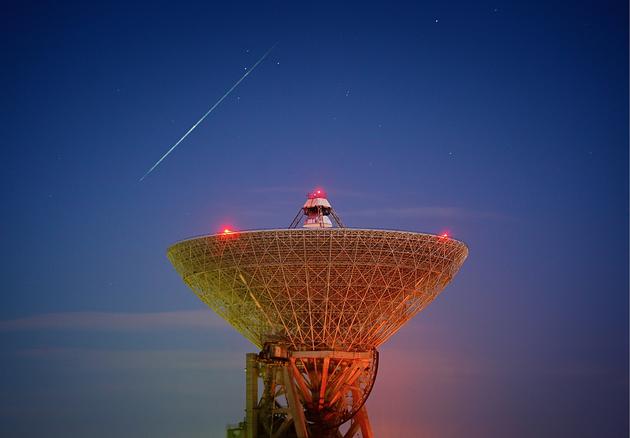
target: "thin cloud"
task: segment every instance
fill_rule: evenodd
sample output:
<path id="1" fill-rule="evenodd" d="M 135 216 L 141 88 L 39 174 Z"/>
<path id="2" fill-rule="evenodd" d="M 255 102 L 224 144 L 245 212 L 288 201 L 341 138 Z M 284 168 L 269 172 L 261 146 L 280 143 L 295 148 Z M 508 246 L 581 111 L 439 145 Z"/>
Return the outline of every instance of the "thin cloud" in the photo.
<path id="1" fill-rule="evenodd" d="M 144 331 L 190 329 L 211 329 L 227 327 L 226 323 L 209 310 L 191 310 L 189 311 L 181 311 L 146 313 L 81 312 L 53 313 L 38 315 L 16 319 L 0 321 L 0 332 L 17 331 L 50 330 L 90 330 L 113 331 Z"/>
<path id="2" fill-rule="evenodd" d="M 256 193 L 274 194 L 275 193 L 297 193 L 306 194 L 308 191 L 303 188 L 292 187 L 274 186 L 262 186 L 249 189 L 249 192 Z"/>
<path id="3" fill-rule="evenodd" d="M 162 369 L 206 370 L 215 369 L 232 369 L 243 365 L 243 354 L 237 351 L 230 351 L 219 354 L 215 352 L 186 349 L 149 349 L 133 350 L 111 349 L 66 348 L 60 347 L 18 350 L 15 355 L 26 359 L 65 362 L 71 363 L 78 367 L 83 367 L 90 370 L 101 369 L 137 369 L 141 370 Z"/>
<path id="4" fill-rule="evenodd" d="M 314 188 L 305 186 L 295 187 L 269 186 L 263 186 L 261 187 L 256 187 L 249 190 L 251 193 L 272 194 L 299 194 L 305 196 Z M 341 189 L 327 190 L 324 186 L 324 189 L 330 197 L 356 197 L 361 198 L 370 197 L 374 198 L 374 194 L 350 190 Z"/>
<path id="5" fill-rule="evenodd" d="M 500 219 L 505 217 L 500 214 L 492 212 L 476 211 L 464 209 L 456 207 L 440 206 L 427 206 L 425 207 L 395 207 L 372 209 L 350 211 L 347 215 L 354 216 L 375 217 L 420 218 L 435 218 L 458 219 L 466 218 L 483 219 Z"/>

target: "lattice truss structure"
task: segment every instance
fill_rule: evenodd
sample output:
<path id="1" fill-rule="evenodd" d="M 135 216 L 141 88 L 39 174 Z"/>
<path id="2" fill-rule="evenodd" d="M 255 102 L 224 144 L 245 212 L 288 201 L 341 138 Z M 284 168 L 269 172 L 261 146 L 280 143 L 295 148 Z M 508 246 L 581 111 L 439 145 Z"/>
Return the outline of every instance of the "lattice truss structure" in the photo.
<path id="1" fill-rule="evenodd" d="M 364 404 L 373 384 L 377 370 L 378 352 L 374 351 L 357 353 L 328 351 L 313 351 L 291 352 L 287 361 L 269 360 L 253 354 L 248 355 L 246 371 L 247 375 L 247 394 L 246 413 L 249 436 L 258 437 L 289 437 L 291 427 L 295 427 L 296 437 L 317 437 L 350 438 L 361 432 L 362 438 L 373 437 Z M 254 404 L 253 400 L 258 400 L 257 376 L 263 377 L 264 387 L 263 394 L 258 403 Z M 338 427 L 350 420 L 347 430 L 342 432 Z"/>
<path id="2" fill-rule="evenodd" d="M 376 349 L 368 352 L 303 351 L 291 353 L 289 365 L 292 376 L 297 387 L 301 403 L 305 410 L 307 420 L 309 424 L 318 425 L 325 425 L 328 429 L 337 427 L 349 420 L 362 408 L 370 393 L 375 380 L 378 367 L 378 353 Z"/>
<path id="3" fill-rule="evenodd" d="M 191 289 L 209 306 L 258 347 L 262 349 L 266 342 L 281 342 L 294 351 L 323 350 L 348 351 L 370 351 L 382 344 L 404 324 L 433 300 L 453 278 L 469 253 L 466 245 L 449 237 L 410 232 L 343 228 L 316 229 L 285 229 L 226 233 L 195 238 L 177 243 L 168 249 L 168 257 Z"/>

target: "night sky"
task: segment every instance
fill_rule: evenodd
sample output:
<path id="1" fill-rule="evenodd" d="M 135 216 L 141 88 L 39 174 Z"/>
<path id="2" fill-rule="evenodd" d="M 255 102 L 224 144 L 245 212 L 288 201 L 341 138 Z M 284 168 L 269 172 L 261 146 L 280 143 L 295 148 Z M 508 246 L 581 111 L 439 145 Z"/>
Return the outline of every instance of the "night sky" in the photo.
<path id="1" fill-rule="evenodd" d="M 185 286 L 166 258 L 167 246 L 186 237 L 216 232 L 226 225 L 238 229 L 286 227 L 315 185 L 328 190 L 330 201 L 348 226 L 448 233 L 468 244 L 471 254 L 456 278 L 440 297 L 382 347 L 379 375 L 367 405 L 376 437 L 625 437 L 628 425 L 628 15 L 627 1 L 549 1 L 374 3 L 188 3 L 4 2 L 1 17 L 1 188 L 0 435 L 10 437 L 223 437 L 225 424 L 241 421 L 244 407 L 244 355 L 255 348 L 209 310 Z M 139 179 L 259 57 L 277 41 L 275 49 L 203 123 L 142 183 Z"/>

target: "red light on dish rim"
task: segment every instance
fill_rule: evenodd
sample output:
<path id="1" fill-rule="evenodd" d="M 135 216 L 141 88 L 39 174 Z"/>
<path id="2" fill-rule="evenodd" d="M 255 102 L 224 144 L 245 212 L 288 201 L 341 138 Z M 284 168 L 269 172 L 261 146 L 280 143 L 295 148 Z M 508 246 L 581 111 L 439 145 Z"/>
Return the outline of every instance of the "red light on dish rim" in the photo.
<path id="1" fill-rule="evenodd" d="M 218 232 L 216 233 L 225 236 L 231 236 L 237 234 L 237 231 L 230 225 L 221 225 Z"/>

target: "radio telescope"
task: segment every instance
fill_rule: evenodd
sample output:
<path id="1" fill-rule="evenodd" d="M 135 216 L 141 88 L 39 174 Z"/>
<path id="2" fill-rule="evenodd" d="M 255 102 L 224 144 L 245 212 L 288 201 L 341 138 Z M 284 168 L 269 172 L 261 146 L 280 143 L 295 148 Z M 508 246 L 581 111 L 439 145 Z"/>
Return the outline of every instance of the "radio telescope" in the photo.
<path id="1" fill-rule="evenodd" d="M 261 352 L 246 354 L 246 414 L 243 422 L 228 428 L 227 437 L 267 438 L 374 437 L 365 405 L 377 375 L 379 346 L 437 297 L 458 271 L 468 254 L 467 245 L 450 237 L 403 231 L 345 228 L 322 189 L 311 193 L 288 229 L 230 231 L 181 241 L 168 248 L 168 257 L 185 282 L 199 298 L 254 344 Z"/>

